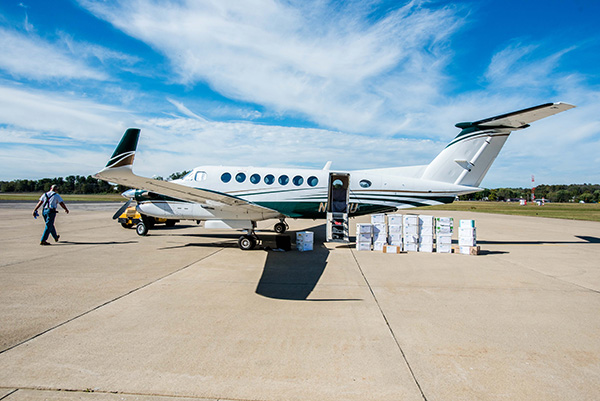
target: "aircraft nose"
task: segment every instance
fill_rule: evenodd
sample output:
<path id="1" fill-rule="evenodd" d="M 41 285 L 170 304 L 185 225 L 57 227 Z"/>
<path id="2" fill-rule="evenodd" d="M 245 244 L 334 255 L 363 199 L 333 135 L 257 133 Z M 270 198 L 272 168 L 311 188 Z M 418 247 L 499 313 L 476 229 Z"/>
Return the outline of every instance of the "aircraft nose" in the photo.
<path id="1" fill-rule="evenodd" d="M 121 194 L 121 195 L 126 198 L 129 199 L 135 198 L 135 189 L 130 189 L 125 191 Z"/>

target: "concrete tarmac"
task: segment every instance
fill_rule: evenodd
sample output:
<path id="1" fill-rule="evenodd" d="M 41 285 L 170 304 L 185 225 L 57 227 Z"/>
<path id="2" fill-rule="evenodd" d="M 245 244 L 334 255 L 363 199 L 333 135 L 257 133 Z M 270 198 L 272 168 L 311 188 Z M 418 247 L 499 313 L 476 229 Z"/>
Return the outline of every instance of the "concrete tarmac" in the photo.
<path id="1" fill-rule="evenodd" d="M 191 223 L 153 230 L 143 238 L 110 219 L 119 204 L 69 203 L 72 214 L 59 213 L 56 225 L 62 240 L 47 247 L 38 246 L 44 223 L 31 217 L 32 203 L 0 203 L 0 400 L 349 400 L 597 400 L 600 386 L 600 223 L 458 212 L 426 212 L 438 216 L 475 219 L 482 255 L 408 253 L 396 255 L 358 251 L 342 244 L 324 244 L 324 226 L 318 221 L 289 220 L 291 231 L 311 229 L 317 234 L 314 252 L 241 251 L 237 247 L 238 232 L 205 230 Z M 259 223 L 265 245 L 275 247 L 272 221 Z M 368 222 L 368 216 L 350 222 Z"/>

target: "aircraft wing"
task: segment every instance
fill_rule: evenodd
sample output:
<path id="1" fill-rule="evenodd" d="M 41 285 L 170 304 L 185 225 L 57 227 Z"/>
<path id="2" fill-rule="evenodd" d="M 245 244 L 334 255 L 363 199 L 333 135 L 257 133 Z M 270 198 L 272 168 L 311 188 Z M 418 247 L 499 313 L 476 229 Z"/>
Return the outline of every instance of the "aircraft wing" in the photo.
<path id="1" fill-rule="evenodd" d="M 556 103 L 549 103 L 509 113 L 481 120 L 470 123 L 473 125 L 487 127 L 485 126 L 508 128 L 523 128 L 529 124 L 538 120 L 558 113 L 576 107 L 568 103 L 558 102 Z"/>
<path id="2" fill-rule="evenodd" d="M 227 206 L 234 207 L 247 213 L 261 213 L 276 216 L 280 215 L 280 213 L 234 196 L 219 192 L 191 187 L 167 181 L 157 180 L 136 175 L 131 171 L 140 132 L 140 129 L 128 129 L 123 136 L 119 144 L 105 168 L 93 176 L 98 179 L 152 192 L 185 201 L 207 204 L 212 207 Z"/>

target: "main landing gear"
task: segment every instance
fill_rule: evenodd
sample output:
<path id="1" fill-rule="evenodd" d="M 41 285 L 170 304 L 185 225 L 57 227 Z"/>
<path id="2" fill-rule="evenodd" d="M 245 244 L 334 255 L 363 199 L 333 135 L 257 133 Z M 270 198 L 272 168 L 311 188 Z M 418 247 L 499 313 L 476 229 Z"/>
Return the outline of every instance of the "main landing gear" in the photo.
<path id="1" fill-rule="evenodd" d="M 274 231 L 279 234 L 282 234 L 286 232 L 289 227 L 287 223 L 286 223 L 284 219 L 281 219 L 280 222 L 275 224 L 274 227 Z"/>
<path id="2" fill-rule="evenodd" d="M 240 248 L 240 249 L 245 251 L 254 249 L 259 241 L 258 237 L 253 233 L 249 234 L 248 234 L 241 236 L 238 240 L 238 244 Z"/>

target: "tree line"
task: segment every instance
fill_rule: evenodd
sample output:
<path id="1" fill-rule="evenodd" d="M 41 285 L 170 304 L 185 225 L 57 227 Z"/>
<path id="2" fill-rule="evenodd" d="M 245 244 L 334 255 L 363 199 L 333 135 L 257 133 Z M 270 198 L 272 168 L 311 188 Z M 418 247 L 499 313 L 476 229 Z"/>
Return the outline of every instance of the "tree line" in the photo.
<path id="1" fill-rule="evenodd" d="M 0 192 L 45 192 L 54 184 L 58 185 L 60 192 L 64 194 L 98 194 L 122 192 L 129 188 L 121 185 L 114 186 L 91 176 L 71 176 L 66 177 L 46 178 L 35 180 L 20 179 L 9 181 L 0 181 Z M 544 198 L 552 202 L 575 202 L 584 201 L 585 203 L 600 202 L 600 185 L 595 184 L 546 185 L 542 184 L 535 187 L 535 195 L 536 199 Z M 460 200 L 476 200 L 505 201 L 511 199 L 531 199 L 531 188 L 496 188 L 488 189 L 472 194 L 460 196 Z M 167 179 L 172 180 L 180 178 L 190 172 L 188 170 L 171 174 Z M 153 177 L 157 179 L 164 179 L 161 177 Z"/>
<path id="2" fill-rule="evenodd" d="M 596 184 L 587 184 L 556 185 L 551 185 L 541 184 L 535 187 L 534 195 L 536 199 L 545 199 L 551 202 L 578 202 L 582 201 L 586 203 L 600 202 L 600 185 Z M 476 200 L 505 201 L 511 199 L 531 199 L 531 188 L 498 188 L 494 189 L 486 189 L 477 193 L 461 196 L 460 200 Z"/>
<path id="3" fill-rule="evenodd" d="M 72 175 L 67 177 L 45 178 L 37 180 L 20 179 L 9 181 L 0 181 L 0 192 L 9 193 L 40 192 L 39 193 L 48 191 L 52 185 L 57 185 L 61 194 L 101 194 L 122 192 L 130 188 L 120 185 L 114 186 L 104 181 L 97 179 L 90 175 L 86 176 Z M 182 177 L 190 171 L 184 171 L 169 175 L 168 180 L 172 180 Z M 162 176 L 154 178 L 163 180 Z"/>

